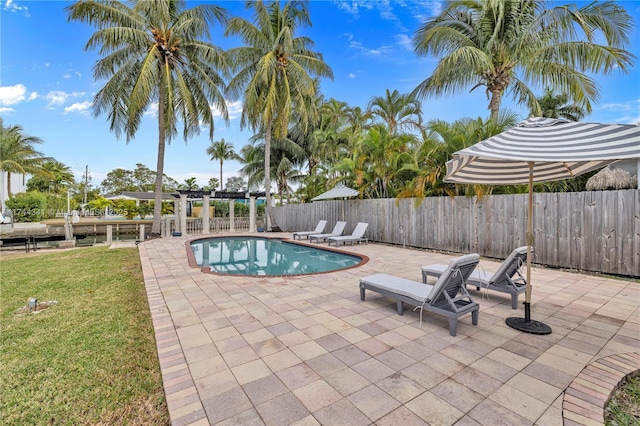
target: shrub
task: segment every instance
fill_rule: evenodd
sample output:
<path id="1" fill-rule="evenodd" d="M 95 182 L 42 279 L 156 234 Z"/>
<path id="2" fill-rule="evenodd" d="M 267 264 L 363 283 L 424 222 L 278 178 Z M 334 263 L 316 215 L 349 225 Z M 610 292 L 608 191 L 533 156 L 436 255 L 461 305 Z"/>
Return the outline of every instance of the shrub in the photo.
<path id="1" fill-rule="evenodd" d="M 14 222 L 37 222 L 49 217 L 47 210 L 47 197 L 38 191 L 33 191 L 29 192 L 16 194 L 6 201 L 6 205 L 12 212 Z"/>

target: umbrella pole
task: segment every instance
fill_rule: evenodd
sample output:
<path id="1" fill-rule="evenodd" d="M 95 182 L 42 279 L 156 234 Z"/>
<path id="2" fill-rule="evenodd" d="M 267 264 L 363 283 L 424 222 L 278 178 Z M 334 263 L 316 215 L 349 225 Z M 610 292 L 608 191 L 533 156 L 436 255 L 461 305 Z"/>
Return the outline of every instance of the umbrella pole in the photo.
<path id="1" fill-rule="evenodd" d="M 506 324 L 510 327 L 523 332 L 540 335 L 546 335 L 552 332 L 551 328 L 547 325 L 539 321 L 531 320 L 530 312 L 531 292 L 532 289 L 531 278 L 532 248 L 534 243 L 533 228 L 533 174 L 534 162 L 529 162 L 528 203 L 527 230 L 526 234 L 527 254 L 526 286 L 524 307 L 525 313 L 525 317 L 511 317 L 506 319 Z"/>

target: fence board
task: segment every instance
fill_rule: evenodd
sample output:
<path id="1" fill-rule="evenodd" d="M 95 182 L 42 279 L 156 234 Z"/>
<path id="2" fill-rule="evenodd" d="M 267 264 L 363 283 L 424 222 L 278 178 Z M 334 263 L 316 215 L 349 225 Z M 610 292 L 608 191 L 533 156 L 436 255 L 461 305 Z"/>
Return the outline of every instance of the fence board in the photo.
<path id="1" fill-rule="evenodd" d="M 330 200 L 305 204 L 293 204 L 274 208 L 280 229 L 287 231 L 313 229 L 319 220 L 326 219 L 330 230 L 342 217 L 347 222 L 346 233 L 351 233 L 357 222 L 368 222 L 367 235 L 371 241 L 462 253 L 476 252 L 484 256 L 500 259 L 505 257 L 515 248 L 526 244 L 525 234 L 527 223 L 527 194 L 485 196 L 480 200 L 474 197 L 428 197 L 419 204 L 412 199 L 399 200 L 389 199 L 361 200 Z M 576 193 L 534 194 L 534 237 L 535 261 L 545 265 L 639 277 L 640 273 L 640 198 L 638 190 L 620 190 Z"/>

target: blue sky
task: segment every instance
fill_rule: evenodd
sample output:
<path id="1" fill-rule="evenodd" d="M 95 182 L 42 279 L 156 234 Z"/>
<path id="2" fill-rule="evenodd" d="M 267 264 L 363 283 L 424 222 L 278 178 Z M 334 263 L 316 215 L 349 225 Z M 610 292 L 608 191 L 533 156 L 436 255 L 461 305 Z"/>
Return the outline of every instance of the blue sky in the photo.
<path id="1" fill-rule="evenodd" d="M 124 138 L 119 139 L 110 131 L 106 116 L 94 117 L 90 108 L 93 97 L 101 85 L 93 79 L 92 68 L 98 58 L 96 51 L 84 51 L 84 45 L 95 29 L 87 25 L 68 21 L 64 8 L 70 2 L 1 0 L 0 19 L 0 113 L 6 125 L 21 125 L 27 135 L 40 137 L 44 142 L 38 150 L 71 167 L 78 180 L 82 178 L 87 165 L 94 186 L 98 185 L 107 173 L 117 168 L 133 170 L 137 162 L 155 170 L 157 155 L 156 117 L 149 113 L 134 139 L 127 144 Z M 334 72 L 334 80 L 323 80 L 321 89 L 327 99 L 333 97 L 350 105 L 365 108 L 371 97 L 384 95 L 386 89 L 408 93 L 430 74 L 436 63 L 434 58 L 416 58 L 409 41 L 420 24 L 440 11 L 443 2 L 433 1 L 311 1 L 310 8 L 313 27 L 303 30 L 312 39 Z M 634 124 L 640 122 L 640 65 L 637 61 L 630 73 L 598 77 L 601 96 L 592 113 L 585 121 Z M 211 143 L 205 130 L 186 143 L 181 139 L 173 140 L 166 150 L 165 173 L 181 183 L 189 177 L 195 177 L 202 186 L 212 177 L 219 177 L 219 160 L 211 161 L 205 150 Z M 424 99 L 423 107 L 425 121 L 436 119 L 453 121 L 461 117 L 488 117 L 487 99 L 483 89 L 450 97 Z M 228 128 L 222 120 L 216 122 L 214 140 L 224 139 L 234 144 L 238 152 L 252 134 L 247 130 L 240 131 L 241 102 L 229 104 L 232 119 Z M 636 25 L 628 49 L 640 59 L 640 1 L 619 1 L 634 18 Z M 251 17 L 240 0 L 219 2 L 234 16 Z M 238 39 L 222 38 L 222 28 L 213 28 L 213 44 L 228 48 L 238 44 Z M 223 168 L 224 180 L 236 174 L 241 165 L 234 161 L 226 161 Z M 525 119 L 528 111 L 505 100 L 502 107 L 512 109 Z"/>

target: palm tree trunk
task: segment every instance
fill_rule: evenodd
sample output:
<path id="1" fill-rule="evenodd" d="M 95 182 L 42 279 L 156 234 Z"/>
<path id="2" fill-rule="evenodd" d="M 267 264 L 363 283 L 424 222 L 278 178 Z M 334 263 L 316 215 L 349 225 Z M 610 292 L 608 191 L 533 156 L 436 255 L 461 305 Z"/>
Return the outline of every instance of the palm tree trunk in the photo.
<path id="1" fill-rule="evenodd" d="M 7 194 L 8 198 L 11 198 L 12 194 L 11 189 L 11 172 L 7 172 Z"/>
<path id="2" fill-rule="evenodd" d="M 159 132 L 158 147 L 158 153 L 156 171 L 156 176 L 154 190 L 154 207 L 152 228 L 151 233 L 155 235 L 160 235 L 161 231 L 162 200 L 163 192 L 162 190 L 165 146 L 165 134 L 164 125 L 165 127 L 164 94 L 161 88 L 159 94 L 158 123 Z"/>
<path id="3" fill-rule="evenodd" d="M 220 162 L 220 183 L 219 181 L 220 187 L 221 192 L 223 189 L 223 180 L 222 182 L 223 176 L 223 160 L 221 157 Z"/>
<path id="4" fill-rule="evenodd" d="M 498 118 L 501 101 L 502 95 L 502 91 L 498 90 L 493 90 L 492 93 L 489 108 L 491 112 L 490 115 L 490 119 L 497 123 Z"/>
<path id="5" fill-rule="evenodd" d="M 271 229 L 278 228 L 277 224 L 276 224 L 272 208 L 270 191 L 271 187 L 270 170 L 270 154 L 273 120 L 270 120 L 267 124 L 266 128 L 265 139 L 265 165 L 264 169 L 265 175 L 265 185 L 266 207 L 266 211 L 268 219 Z"/>

